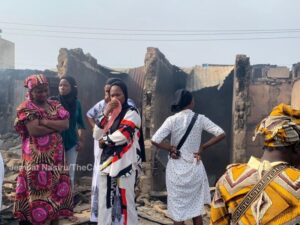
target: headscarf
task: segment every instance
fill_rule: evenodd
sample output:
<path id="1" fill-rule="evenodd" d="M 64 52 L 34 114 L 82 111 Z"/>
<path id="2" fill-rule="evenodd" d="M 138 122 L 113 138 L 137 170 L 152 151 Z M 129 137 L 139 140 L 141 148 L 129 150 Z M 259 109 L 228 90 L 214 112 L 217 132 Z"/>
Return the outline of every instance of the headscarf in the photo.
<path id="1" fill-rule="evenodd" d="M 184 89 L 180 89 L 175 92 L 175 97 L 172 105 L 171 106 L 171 111 L 174 112 L 178 112 L 182 110 L 191 103 L 193 98 L 192 94 L 188 91 Z"/>
<path id="2" fill-rule="evenodd" d="M 121 81 L 121 82 L 123 81 L 119 78 L 111 78 L 107 79 L 107 80 L 105 84 L 106 85 L 111 85 L 116 82 Z"/>
<path id="3" fill-rule="evenodd" d="M 30 91 L 34 88 L 40 85 L 44 84 L 48 84 L 48 81 L 46 77 L 44 76 L 46 75 L 40 74 L 35 74 L 31 75 L 25 79 L 24 84 L 25 89 L 26 87 Z"/>
<path id="4" fill-rule="evenodd" d="M 75 117 L 76 109 L 76 105 L 77 105 L 76 101 L 78 92 L 77 87 L 77 83 L 75 79 L 73 77 L 69 76 L 64 76 L 60 78 L 60 82 L 62 80 L 67 80 L 71 87 L 70 93 L 66 95 L 60 95 L 59 93 L 59 100 L 64 108 L 70 113 L 70 117 Z"/>
<path id="5" fill-rule="evenodd" d="M 122 105 L 122 109 L 118 116 L 115 120 L 110 129 L 110 131 L 111 133 L 117 130 L 121 121 L 130 107 L 128 104 L 128 92 L 126 84 L 121 80 L 120 80 L 113 82 L 111 85 L 111 87 L 116 86 L 118 86 L 122 91 L 124 95 L 125 99 L 124 103 Z"/>
<path id="6" fill-rule="evenodd" d="M 45 75 L 41 74 L 33 74 L 26 78 L 24 82 L 24 87 L 28 89 L 28 94 L 27 92 L 26 97 L 30 99 L 31 100 L 30 92 L 36 87 L 44 84 L 48 85 L 48 81 Z"/>
<path id="7" fill-rule="evenodd" d="M 125 97 L 125 101 L 124 104 L 126 103 L 127 105 L 128 95 L 128 90 L 126 84 L 121 80 L 117 78 L 116 79 L 118 80 L 116 80 L 110 84 L 112 86 L 110 87 L 117 86 L 120 88 L 121 88 L 122 91 Z"/>
<path id="8" fill-rule="evenodd" d="M 294 144 L 300 141 L 300 110 L 293 109 L 290 105 L 288 105 L 281 103 L 273 109 L 269 116 L 262 120 L 260 124 L 259 123 L 255 130 L 255 134 L 252 141 L 254 141 L 257 135 L 260 134 L 264 135 L 265 140 L 264 145 L 268 147 L 278 147 L 289 146 Z"/>

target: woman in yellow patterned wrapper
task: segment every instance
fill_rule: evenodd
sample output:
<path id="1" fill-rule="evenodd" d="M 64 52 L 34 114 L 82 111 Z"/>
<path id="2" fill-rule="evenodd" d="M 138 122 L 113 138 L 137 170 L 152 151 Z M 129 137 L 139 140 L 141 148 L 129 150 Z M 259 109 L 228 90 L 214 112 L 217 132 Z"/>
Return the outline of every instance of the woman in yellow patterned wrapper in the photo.
<path id="1" fill-rule="evenodd" d="M 264 174 L 269 171 L 275 166 L 286 163 L 288 167 L 279 173 L 265 188 L 252 203 L 248 209 L 240 217 L 236 224 L 251 225 L 274 225 L 289 224 L 294 225 L 300 223 L 300 172 L 297 168 L 300 164 L 300 110 L 296 110 L 285 104 L 280 104 L 273 109 L 269 116 L 262 120 L 262 122 L 256 127 L 254 140 L 258 134 L 262 134 L 265 138 L 263 150 L 264 149 L 263 156 L 259 159 L 251 157 L 247 164 L 235 164 L 228 166 L 226 173 L 220 179 L 217 184 L 211 210 L 211 225 L 223 225 L 232 224 L 231 216 L 239 204 L 244 198 L 247 193 L 257 184 Z"/>

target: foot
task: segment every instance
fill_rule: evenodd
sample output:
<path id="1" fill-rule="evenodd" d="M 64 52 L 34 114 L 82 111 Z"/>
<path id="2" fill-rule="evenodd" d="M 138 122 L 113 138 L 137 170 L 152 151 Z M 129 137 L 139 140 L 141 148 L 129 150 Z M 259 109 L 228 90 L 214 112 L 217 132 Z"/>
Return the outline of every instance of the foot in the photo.
<path id="1" fill-rule="evenodd" d="M 79 218 L 75 216 L 72 216 L 68 217 L 68 220 L 71 222 L 75 222 L 79 221 Z"/>

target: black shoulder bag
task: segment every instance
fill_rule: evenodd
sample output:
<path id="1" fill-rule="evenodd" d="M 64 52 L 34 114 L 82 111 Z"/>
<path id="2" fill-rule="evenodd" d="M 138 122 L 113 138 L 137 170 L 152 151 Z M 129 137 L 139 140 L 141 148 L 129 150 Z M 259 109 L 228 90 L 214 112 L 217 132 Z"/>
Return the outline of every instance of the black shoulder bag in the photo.
<path id="1" fill-rule="evenodd" d="M 186 139 L 190 133 L 198 117 L 198 114 L 196 113 L 194 113 L 194 116 L 193 116 L 189 125 L 185 133 L 181 139 L 179 143 L 176 148 L 177 150 L 176 155 L 179 156 L 180 156 L 180 149 L 183 145 L 186 140 Z"/>

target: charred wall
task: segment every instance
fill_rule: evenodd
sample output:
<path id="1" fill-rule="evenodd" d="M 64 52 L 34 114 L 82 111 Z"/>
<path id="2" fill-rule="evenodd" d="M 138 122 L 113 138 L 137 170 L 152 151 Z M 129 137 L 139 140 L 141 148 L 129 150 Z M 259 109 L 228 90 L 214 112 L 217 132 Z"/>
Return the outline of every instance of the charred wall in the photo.
<path id="1" fill-rule="evenodd" d="M 235 71 L 234 91 L 233 102 L 233 134 L 232 157 L 232 162 L 244 162 L 248 160 L 250 156 L 260 157 L 262 154 L 263 139 L 259 136 L 255 142 L 253 142 L 252 137 L 253 137 L 255 128 L 263 118 L 267 116 L 274 107 L 280 103 L 290 104 L 292 92 L 292 85 L 294 77 L 297 77 L 298 71 L 295 67 L 294 76 L 287 67 L 266 64 L 264 65 L 250 65 L 249 60 L 246 56 L 237 56 Z"/>
<path id="2" fill-rule="evenodd" d="M 145 71 L 146 73 L 143 94 L 144 92 L 143 102 L 144 116 L 143 121 L 145 138 L 149 140 L 166 118 L 171 115 L 170 109 L 170 105 L 173 99 L 173 94 L 177 89 L 185 87 L 185 74 L 178 68 L 170 64 L 163 54 L 156 48 L 148 48 L 145 58 Z M 164 151 L 155 151 L 152 158 L 153 162 L 152 168 L 153 170 L 153 178 L 152 189 L 155 191 L 161 191 L 165 189 L 165 168 L 167 161 L 167 153 Z"/>
<path id="3" fill-rule="evenodd" d="M 233 70 L 226 78 L 221 88 L 219 90 L 217 86 L 205 88 L 202 89 L 193 93 L 195 100 L 196 105 L 195 112 L 203 114 L 215 123 L 221 127 L 225 131 L 226 135 L 226 140 L 221 142 L 216 145 L 209 148 L 208 151 L 204 151 L 202 159 L 208 174 L 209 182 L 212 187 L 216 181 L 221 175 L 225 170 L 226 166 L 230 163 L 231 146 L 232 110 L 233 86 Z M 202 138 L 202 144 L 212 136 L 206 132 L 204 132 Z"/>
<path id="4" fill-rule="evenodd" d="M 234 118 L 233 123 L 233 149 L 232 147 L 233 162 L 244 162 L 248 160 L 250 156 L 260 157 L 262 154 L 263 139 L 259 135 L 255 142 L 252 140 L 255 128 L 263 118 L 267 116 L 274 107 L 280 103 L 290 104 L 291 100 L 293 77 L 291 73 L 287 67 L 265 64 L 267 65 L 250 65 L 249 63 L 245 63 L 247 59 L 246 56 L 238 57 L 237 58 L 236 69 L 235 92 L 233 100 L 234 104 L 233 111 Z"/>
<path id="5" fill-rule="evenodd" d="M 108 78 L 114 77 L 122 79 L 127 84 L 129 97 L 133 99 L 139 109 L 142 110 L 142 100 L 144 79 L 145 73 L 143 67 L 134 68 L 125 70 L 115 70 L 99 65 L 96 59 L 89 54 L 84 54 L 81 49 L 60 49 L 57 68 L 59 77 L 68 75 L 74 77 L 78 84 L 78 97 L 82 105 L 82 111 L 84 118 L 87 111 L 98 102 L 104 98 L 104 89 L 105 83 Z M 86 124 L 87 128 L 84 134 L 85 139 L 83 149 L 79 154 L 77 163 L 81 165 L 91 164 L 94 160 L 93 155 L 93 143 L 92 132 L 86 120 Z M 84 173 L 80 173 L 80 175 L 84 175 Z"/>
<path id="6" fill-rule="evenodd" d="M 57 67 L 59 77 L 68 75 L 74 77 L 78 84 L 78 97 L 82 105 L 82 110 L 83 116 L 85 119 L 86 112 L 99 101 L 104 98 L 104 92 L 103 90 L 106 79 L 110 76 L 110 71 L 107 69 L 97 64 L 97 60 L 88 54 L 84 54 L 81 49 L 74 49 L 70 50 L 64 49 L 60 49 L 58 59 L 58 63 Z M 87 164 L 93 162 L 93 144 L 92 131 L 88 126 L 87 120 L 85 120 L 87 129 L 84 135 L 85 142 L 82 151 L 80 151 L 78 156 L 77 163 L 81 165 Z"/>
<path id="7" fill-rule="evenodd" d="M 247 119 L 249 112 L 249 96 L 250 74 L 251 71 L 250 66 L 250 59 L 245 55 L 238 55 L 236 58 L 234 73 L 233 89 L 232 108 L 232 136 L 231 161 L 236 162 L 246 162 L 246 144 L 245 139 L 246 141 L 247 125 Z"/>
<path id="8" fill-rule="evenodd" d="M 300 77 L 300 63 L 299 62 L 294 64 L 293 63 L 292 74 L 292 78 L 295 79 L 299 79 Z"/>
<path id="9" fill-rule="evenodd" d="M 280 103 L 290 104 L 291 95 L 292 87 L 291 83 L 287 80 L 273 80 L 272 83 L 265 81 L 254 83 L 251 84 L 249 88 L 250 104 L 249 114 L 247 120 L 247 129 L 246 138 L 245 142 L 247 147 L 247 152 L 246 157 L 247 159 L 252 155 L 259 157 L 262 155 L 262 148 L 263 140 L 259 136 L 255 142 L 252 141 L 252 139 L 256 125 L 265 117 L 267 116 L 274 107 Z"/>
<path id="10" fill-rule="evenodd" d="M 300 78 L 298 78 L 298 79 L 294 81 L 292 90 L 291 103 L 292 106 L 297 109 L 300 109 Z"/>
<path id="11" fill-rule="evenodd" d="M 48 77 L 50 89 L 50 94 L 57 94 L 57 88 L 58 80 L 55 72 L 49 71 L 27 70 L 21 70 L 8 69 L 4 70 L 0 70 L 0 119 L 1 123 L 0 130 L 0 135 L 5 133 L 14 131 L 13 125 L 16 115 L 16 108 L 21 102 L 25 100 L 25 96 L 26 90 L 24 87 L 24 82 L 25 78 L 32 74 L 39 73 L 43 73 Z"/>
<path id="12" fill-rule="evenodd" d="M 203 114 L 222 127 L 226 133 L 226 140 L 213 147 L 202 156 L 209 176 L 210 184 L 213 185 L 216 180 L 223 172 L 227 164 L 238 161 L 239 162 L 247 161 L 250 155 L 260 156 L 261 152 L 261 142 L 252 142 L 253 131 L 257 123 L 279 102 L 289 103 L 292 95 L 292 103 L 300 105 L 300 100 L 299 64 L 295 64 L 291 74 L 287 68 L 270 65 L 257 65 L 251 66 L 249 58 L 243 54 L 237 56 L 235 65 L 215 65 L 197 66 L 188 69 L 180 68 L 171 64 L 157 48 L 148 48 L 145 57 L 144 65 L 140 67 L 127 69 L 112 69 L 99 65 L 91 55 L 83 53 L 82 49 L 75 49 L 71 50 L 61 49 L 59 53 L 57 67 L 59 76 L 71 75 L 78 81 L 79 99 L 82 104 L 83 116 L 93 106 L 104 97 L 103 88 L 107 79 L 111 77 L 118 77 L 128 85 L 129 97 L 133 99 L 142 113 L 143 129 L 146 142 L 147 161 L 144 165 L 147 177 L 142 181 L 152 186 L 153 191 L 165 191 L 165 170 L 167 162 L 167 152 L 154 149 L 149 140 L 167 117 L 171 115 L 170 106 L 175 91 L 180 88 L 185 88 L 193 92 L 196 103 L 195 112 Z M 41 71 L 29 70 L 0 70 L 0 117 L 1 123 L 0 134 L 12 131 L 12 124 L 15 117 L 15 108 L 25 97 L 25 90 L 23 86 L 23 79 L 29 75 Z M 93 162 L 93 143 L 92 132 L 86 123 L 88 129 L 85 133 L 85 141 L 83 150 L 79 153 L 78 164 L 87 164 Z M 51 95 L 57 95 L 58 78 L 54 72 L 46 71 L 44 72 L 50 79 Z M 208 139 L 209 135 L 204 133 L 203 142 Z M 81 172 L 78 177 L 85 174 Z"/>

